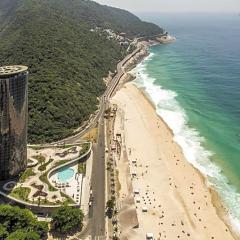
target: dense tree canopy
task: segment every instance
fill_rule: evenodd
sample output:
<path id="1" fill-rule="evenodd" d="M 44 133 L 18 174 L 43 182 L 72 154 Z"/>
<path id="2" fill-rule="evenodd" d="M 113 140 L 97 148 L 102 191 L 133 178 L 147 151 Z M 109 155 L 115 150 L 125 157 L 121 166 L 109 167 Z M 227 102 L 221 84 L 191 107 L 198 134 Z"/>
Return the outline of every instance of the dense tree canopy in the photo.
<path id="1" fill-rule="evenodd" d="M 6 227 L 1 224 L 0 227 L 0 239 L 6 239 L 8 236 L 8 232 L 6 228 Z"/>
<path id="2" fill-rule="evenodd" d="M 35 232 L 30 232 L 32 231 L 28 232 L 23 230 L 18 230 L 10 234 L 7 238 L 7 240 L 39 240 L 41 239 L 39 235 Z"/>
<path id="3" fill-rule="evenodd" d="M 73 230 L 76 229 L 81 229 L 82 227 L 82 223 L 84 215 L 81 209 L 76 208 L 65 205 L 55 210 L 57 211 L 53 214 L 52 223 L 53 230 L 54 230 L 60 233 L 68 233 Z"/>
<path id="4" fill-rule="evenodd" d="M 98 26 L 111 28 L 116 31 L 124 31 L 130 36 L 151 35 L 163 31 L 155 25 L 143 22 L 133 15 L 125 11 L 100 5 L 92 1 L 80 0 L 1 0 L 0 5 L 0 53 L 0 65 L 6 65 L 21 64 L 29 66 L 30 75 L 29 84 L 29 143 L 49 142 L 63 138 L 69 135 L 97 109 L 98 97 L 104 92 L 105 88 L 102 78 L 108 75 L 108 71 L 114 71 L 117 63 L 126 53 L 116 41 L 109 40 L 95 32 L 91 32 L 90 29 Z"/>
<path id="5" fill-rule="evenodd" d="M 32 213 L 32 212 L 26 209 L 20 209 L 19 207 L 15 207 L 8 205 L 0 205 L 0 239 L 14 240 L 18 239 L 19 240 L 32 240 L 45 239 L 47 235 L 48 227 L 46 222 L 39 222 L 36 218 Z"/>

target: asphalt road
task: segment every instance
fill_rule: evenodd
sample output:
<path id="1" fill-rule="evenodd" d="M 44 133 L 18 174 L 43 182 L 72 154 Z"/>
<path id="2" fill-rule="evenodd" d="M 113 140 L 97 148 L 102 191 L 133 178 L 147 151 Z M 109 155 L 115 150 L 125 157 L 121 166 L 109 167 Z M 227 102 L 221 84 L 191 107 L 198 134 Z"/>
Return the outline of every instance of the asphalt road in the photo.
<path id="1" fill-rule="evenodd" d="M 104 236 L 105 234 L 105 137 L 104 130 L 105 132 L 104 120 L 102 116 L 99 121 L 99 131 L 97 145 L 96 143 L 93 147 L 93 160 L 92 179 L 92 183 L 93 201 L 90 214 L 91 224 L 91 233 L 92 239 L 95 239 L 95 237 Z"/>

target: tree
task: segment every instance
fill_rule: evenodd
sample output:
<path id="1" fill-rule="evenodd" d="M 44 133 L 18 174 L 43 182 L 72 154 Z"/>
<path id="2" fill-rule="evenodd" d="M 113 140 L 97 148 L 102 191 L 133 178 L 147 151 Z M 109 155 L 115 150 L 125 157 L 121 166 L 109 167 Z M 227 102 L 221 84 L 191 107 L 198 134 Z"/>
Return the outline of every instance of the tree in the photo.
<path id="1" fill-rule="evenodd" d="M 113 199 L 112 199 L 108 200 L 108 201 L 106 205 L 106 210 L 107 208 L 106 212 L 106 215 L 110 218 L 112 218 L 113 214 L 113 213 L 115 202 Z"/>
<path id="2" fill-rule="evenodd" d="M 114 200 L 110 199 L 110 201 L 109 199 L 106 205 L 107 205 L 107 208 L 109 208 L 113 209 L 114 207 Z"/>
<path id="3" fill-rule="evenodd" d="M 26 209 L 22 209 L 18 207 L 14 206 L 15 207 L 8 205 L 0 205 L 0 239 L 6 239 L 6 233 L 8 235 L 9 235 L 7 239 L 27 239 L 25 240 L 45 239 L 48 231 L 48 224 L 45 222 L 41 222 L 37 220 L 37 219 L 30 210 Z M 26 238 L 28 237 L 26 236 L 30 237 L 32 238 Z"/>
<path id="4" fill-rule="evenodd" d="M 52 220 L 52 229 L 60 233 L 69 233 L 69 232 L 78 228 L 81 229 L 82 227 L 82 223 L 84 215 L 81 209 L 76 208 L 68 206 L 65 203 L 64 205 L 57 209 L 53 215 Z"/>
<path id="5" fill-rule="evenodd" d="M 30 225 L 30 229 L 34 230 L 37 234 L 38 233 L 41 238 L 41 239 L 45 239 L 47 236 L 48 229 L 48 225 L 47 222 L 39 221 L 33 221 Z"/>
<path id="6" fill-rule="evenodd" d="M 32 231 L 28 232 L 23 230 L 18 230 L 10 234 L 7 238 L 7 240 L 39 240 L 41 239 L 39 235 L 35 232 L 30 232 Z"/>
<path id="7" fill-rule="evenodd" d="M 28 140 L 32 143 L 50 142 L 69 136 L 82 123 L 96 110 L 99 103 L 98 98 L 103 94 L 106 87 L 102 79 L 108 75 L 109 71 L 114 72 L 118 61 L 126 55 L 126 49 L 114 40 L 109 40 L 100 32 L 93 30 L 98 26 L 102 28 L 110 28 L 116 32 L 126 32 L 129 38 L 136 37 L 140 35 L 155 35 L 163 31 L 158 26 L 143 22 L 137 17 L 125 11 L 97 4 L 93 1 L 79 0 L 24 0 L 20 1 L 14 0 L 0 0 L 0 28 L 5 30 L 1 32 L 0 51 L 0 61 L 1 65 L 23 64 L 29 67 L 29 136 Z"/>
<path id="8" fill-rule="evenodd" d="M 6 228 L 7 227 L 5 227 L 2 225 L 0 225 L 0 240 L 2 240 L 6 239 L 7 235 L 8 237 L 8 232 Z"/>

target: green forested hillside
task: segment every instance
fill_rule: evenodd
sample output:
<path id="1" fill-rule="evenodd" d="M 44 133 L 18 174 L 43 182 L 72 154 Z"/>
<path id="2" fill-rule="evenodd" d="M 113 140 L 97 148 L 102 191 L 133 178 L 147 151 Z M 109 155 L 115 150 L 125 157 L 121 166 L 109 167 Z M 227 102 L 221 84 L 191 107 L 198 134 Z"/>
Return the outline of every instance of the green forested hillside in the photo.
<path id="1" fill-rule="evenodd" d="M 90 31 L 92 27 L 101 26 L 110 27 L 117 31 L 126 31 L 128 36 L 149 35 L 160 33 L 161 29 L 157 26 L 141 22 L 138 18 L 124 11 L 102 6 L 91 1 L 75 0 L 2 0 L 0 14 L 4 27 L 0 35 L 0 65 L 23 64 L 29 66 L 30 73 L 29 86 L 29 142 L 48 142 L 66 137 L 96 110 L 98 102 L 96 98 L 104 92 L 105 88 L 102 78 L 115 69 L 117 62 L 123 57 L 125 53 L 118 43 Z M 126 26 L 126 17 L 130 23 Z"/>

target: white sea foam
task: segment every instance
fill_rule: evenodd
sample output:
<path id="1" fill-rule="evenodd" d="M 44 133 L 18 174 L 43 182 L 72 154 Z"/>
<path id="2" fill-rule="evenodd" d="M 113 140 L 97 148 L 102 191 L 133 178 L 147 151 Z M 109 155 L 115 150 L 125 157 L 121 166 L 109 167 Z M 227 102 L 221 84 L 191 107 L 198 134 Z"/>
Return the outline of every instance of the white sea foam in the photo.
<path id="1" fill-rule="evenodd" d="M 158 114 L 172 130 L 174 135 L 174 141 L 179 144 L 187 160 L 195 167 L 200 170 L 201 173 L 206 176 L 207 184 L 216 190 L 224 201 L 229 210 L 229 215 L 233 228 L 240 233 L 240 210 L 239 206 L 240 198 L 240 194 L 236 191 L 234 187 L 228 184 L 228 179 L 222 173 L 221 168 L 214 163 L 211 159 L 213 153 L 203 147 L 204 138 L 200 136 L 199 132 L 195 129 L 188 127 L 188 118 L 184 110 L 176 100 L 177 94 L 170 90 L 164 89 L 160 86 L 155 84 L 156 79 L 152 78 L 147 72 L 146 68 L 147 64 L 155 54 L 151 53 L 147 58 L 134 69 L 131 72 L 137 76 L 134 82 L 136 86 L 144 90 L 156 107 L 156 110 Z"/>

